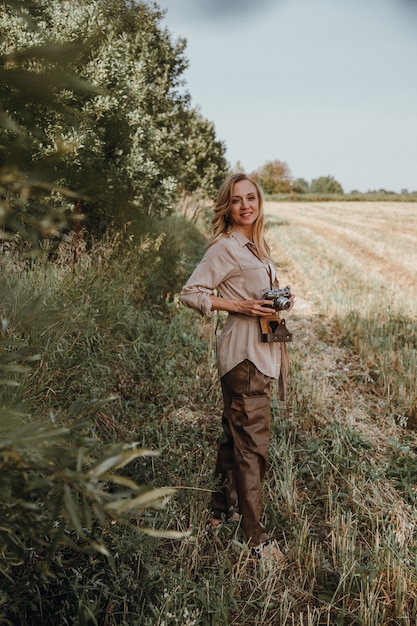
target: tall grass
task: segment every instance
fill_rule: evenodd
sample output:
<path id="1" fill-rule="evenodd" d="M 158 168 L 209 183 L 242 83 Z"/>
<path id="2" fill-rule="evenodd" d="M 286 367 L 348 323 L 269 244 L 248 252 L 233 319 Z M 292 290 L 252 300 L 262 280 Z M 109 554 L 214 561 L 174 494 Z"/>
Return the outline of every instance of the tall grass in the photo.
<path id="1" fill-rule="evenodd" d="M 126 477 L 157 486 L 173 486 L 178 490 L 162 509 L 148 510 L 132 518 L 133 525 L 97 528 L 96 533 L 104 533 L 112 557 L 59 551 L 45 574 L 42 553 L 23 553 L 20 562 L 9 566 L 3 587 L 3 622 L 63 624 L 108 624 L 156 626 L 234 626 L 411 625 L 417 624 L 416 449 L 412 400 L 415 395 L 415 326 L 410 307 L 415 294 L 411 289 L 403 306 L 370 267 L 356 265 L 353 254 L 308 228 L 309 212 L 270 214 L 270 233 L 277 241 L 275 249 L 281 282 L 291 282 L 300 306 L 288 315 L 287 323 L 295 335 L 291 348 L 291 373 L 288 400 L 282 404 L 273 393 L 273 419 L 269 470 L 264 489 L 266 523 L 286 555 L 286 564 L 277 568 L 245 558 L 245 543 L 238 524 L 209 529 L 206 522 L 220 420 L 220 396 L 213 354 L 213 323 L 179 306 L 175 296 L 152 304 L 135 277 L 144 271 L 141 254 L 117 256 L 96 248 L 79 260 L 74 272 L 67 263 L 42 264 L 7 272 L 9 313 L 38 288 L 46 292 L 45 303 L 59 309 L 62 315 L 25 337 L 42 357 L 19 388 L 8 393 L 30 410 L 41 407 L 59 418 L 62 408 L 82 399 L 117 396 L 90 419 L 89 432 L 107 441 L 138 441 L 161 456 L 137 460 L 124 469 Z M 190 532 L 183 540 L 148 537 L 135 530 L 135 525 Z"/>

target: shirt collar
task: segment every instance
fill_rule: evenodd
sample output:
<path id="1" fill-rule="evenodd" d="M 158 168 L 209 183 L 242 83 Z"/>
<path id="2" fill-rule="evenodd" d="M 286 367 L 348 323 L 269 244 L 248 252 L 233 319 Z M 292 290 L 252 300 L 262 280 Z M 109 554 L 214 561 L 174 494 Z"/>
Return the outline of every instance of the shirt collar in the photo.
<path id="1" fill-rule="evenodd" d="M 242 248 L 243 247 L 245 246 L 249 243 L 250 244 L 252 243 L 244 234 L 237 230 L 233 230 L 230 232 L 230 236 L 234 237 Z"/>

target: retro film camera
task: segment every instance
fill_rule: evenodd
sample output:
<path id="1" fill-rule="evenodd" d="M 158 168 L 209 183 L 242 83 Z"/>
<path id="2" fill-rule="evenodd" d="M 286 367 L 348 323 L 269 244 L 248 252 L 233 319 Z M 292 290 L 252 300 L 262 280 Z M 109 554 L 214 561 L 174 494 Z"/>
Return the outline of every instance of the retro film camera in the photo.
<path id="1" fill-rule="evenodd" d="M 290 289 L 288 287 L 281 289 L 274 289 L 266 291 L 261 298 L 271 301 L 271 315 L 268 317 L 259 318 L 261 329 L 261 334 L 262 342 L 272 343 L 273 342 L 292 342 L 292 335 L 287 328 L 284 319 L 279 318 L 278 311 L 288 310 L 292 304 L 290 300 L 291 294 Z"/>
<path id="2" fill-rule="evenodd" d="M 291 305 L 290 299 L 291 295 L 290 289 L 288 287 L 281 289 L 274 289 L 266 291 L 263 295 L 261 299 L 271 300 L 273 308 L 277 311 L 280 311 L 289 309 Z"/>

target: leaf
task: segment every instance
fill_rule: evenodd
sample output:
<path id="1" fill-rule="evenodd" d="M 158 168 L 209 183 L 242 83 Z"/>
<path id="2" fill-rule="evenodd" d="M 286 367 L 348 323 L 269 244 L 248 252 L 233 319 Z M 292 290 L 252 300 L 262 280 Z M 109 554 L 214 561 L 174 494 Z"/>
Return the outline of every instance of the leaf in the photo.
<path id="1" fill-rule="evenodd" d="M 46 439 L 57 439 L 71 435 L 71 431 L 69 428 L 57 427 L 51 427 L 47 428 L 42 424 L 38 424 L 33 422 L 24 426 L 14 433 L 13 440 L 18 441 L 27 439 L 31 443 L 39 439 L 43 441 Z"/>
<path id="2" fill-rule="evenodd" d="M 156 457 L 160 455 L 160 452 L 146 449 L 137 449 L 139 450 L 134 450 L 130 452 L 124 453 L 124 459 L 118 467 L 118 469 L 125 467 L 129 463 L 136 458 L 143 457 Z"/>
<path id="3" fill-rule="evenodd" d="M 101 480 L 123 486 L 133 491 L 137 491 L 139 487 L 133 480 L 126 477 L 112 474 L 105 474 L 101 476 Z"/>
<path id="4" fill-rule="evenodd" d="M 160 454 L 156 451 L 152 451 L 144 449 L 140 449 L 122 453 L 105 459 L 93 468 L 88 473 L 90 477 L 97 477 L 102 475 L 112 468 L 119 469 L 117 468 L 122 468 L 136 458 L 144 456 L 157 456 Z"/>
<path id="5" fill-rule="evenodd" d="M 70 489 L 68 485 L 64 485 L 64 494 L 66 509 L 70 520 L 77 531 L 79 536 L 84 538 L 85 537 L 81 522 L 77 514 L 77 508 L 75 503 Z"/>
<path id="6" fill-rule="evenodd" d="M 141 526 L 137 526 L 136 529 L 141 532 L 150 536 L 155 537 L 172 539 L 176 540 L 180 540 L 188 537 L 191 535 L 191 531 L 182 531 L 164 530 L 160 530 L 152 529 Z"/>
<path id="7" fill-rule="evenodd" d="M 163 500 L 174 494 L 177 491 L 173 488 L 164 487 L 155 489 L 151 488 L 147 489 L 146 492 L 132 498 L 128 499 L 117 500 L 106 505 L 105 507 L 107 511 L 119 514 L 161 506 Z"/>

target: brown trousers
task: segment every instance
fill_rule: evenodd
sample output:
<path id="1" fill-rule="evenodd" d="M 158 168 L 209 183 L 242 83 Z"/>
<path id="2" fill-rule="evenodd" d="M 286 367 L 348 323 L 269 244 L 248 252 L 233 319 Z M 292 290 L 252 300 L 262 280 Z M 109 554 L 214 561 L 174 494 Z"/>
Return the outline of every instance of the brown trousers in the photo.
<path id="1" fill-rule="evenodd" d="M 261 485 L 268 462 L 268 449 L 270 437 L 270 378 L 259 371 L 251 361 L 245 360 L 221 378 L 224 407 L 222 418 L 223 434 L 219 444 L 215 473 L 217 488 L 212 497 L 212 509 L 214 516 L 220 518 L 224 515 L 229 518 L 238 506 L 241 516 L 241 525 L 250 546 L 255 546 L 269 538 L 261 521 L 262 509 Z"/>

